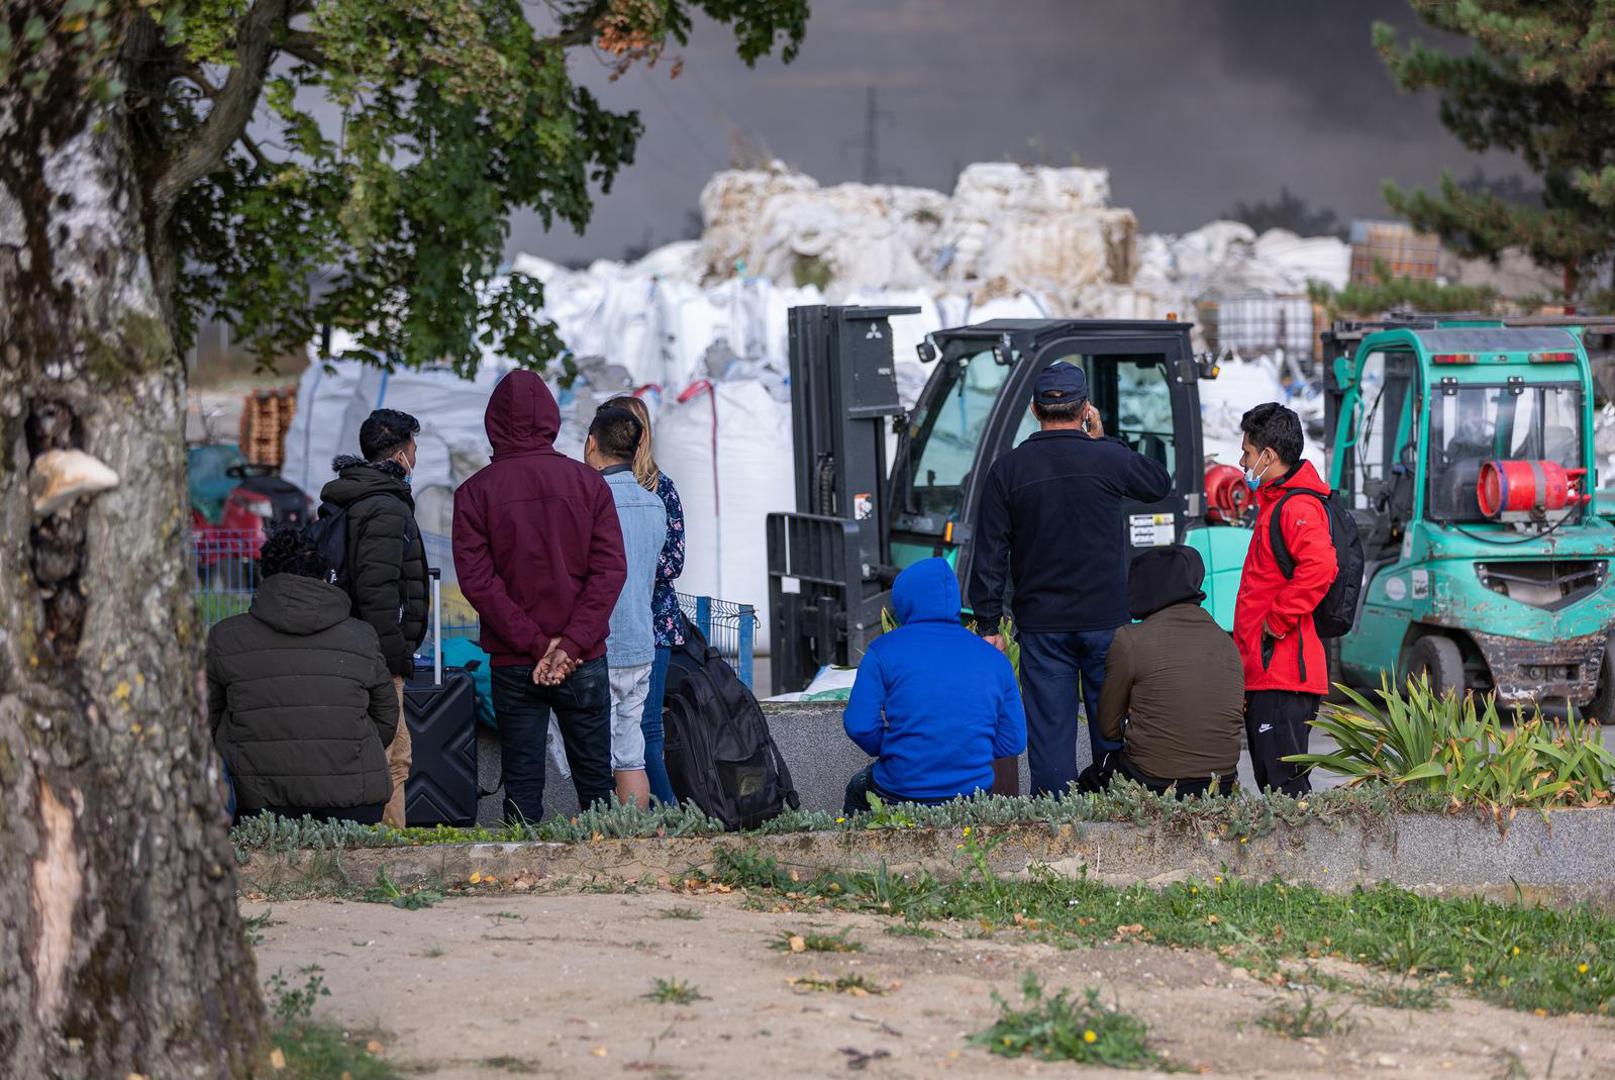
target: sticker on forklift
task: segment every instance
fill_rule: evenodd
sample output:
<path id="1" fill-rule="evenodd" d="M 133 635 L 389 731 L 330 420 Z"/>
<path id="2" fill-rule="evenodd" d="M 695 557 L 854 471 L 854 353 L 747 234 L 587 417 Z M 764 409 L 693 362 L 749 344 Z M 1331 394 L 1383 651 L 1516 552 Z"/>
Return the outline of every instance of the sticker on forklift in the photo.
<path id="1" fill-rule="evenodd" d="M 1408 590 L 1406 581 L 1399 576 L 1393 576 L 1386 581 L 1386 597 L 1393 601 L 1401 601 L 1406 597 Z"/>
<path id="2" fill-rule="evenodd" d="M 1136 547 L 1163 546 L 1174 544 L 1175 539 L 1175 516 L 1169 512 L 1159 514 L 1141 514 L 1131 515 L 1129 519 L 1131 545 Z"/>
<path id="3" fill-rule="evenodd" d="M 869 493 L 860 493 L 853 496 L 855 520 L 863 521 L 873 516 L 874 508 L 872 498 Z"/>
<path id="4" fill-rule="evenodd" d="M 1425 569 L 1413 569 L 1411 573 L 1412 588 L 1411 593 L 1413 599 L 1427 599 L 1429 595 L 1429 571 Z"/>

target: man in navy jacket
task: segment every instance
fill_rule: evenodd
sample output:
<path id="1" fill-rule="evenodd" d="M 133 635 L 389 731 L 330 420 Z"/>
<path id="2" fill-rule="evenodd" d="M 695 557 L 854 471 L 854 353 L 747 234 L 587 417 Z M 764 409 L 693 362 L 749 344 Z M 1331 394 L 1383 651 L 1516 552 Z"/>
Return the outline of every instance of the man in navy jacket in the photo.
<path id="1" fill-rule="evenodd" d="M 977 522 L 969 594 L 979 633 L 997 646 L 1007 584 L 1013 584 L 1012 608 L 1018 641 L 1029 736 L 1028 762 L 1033 794 L 1062 794 L 1077 776 L 1076 743 L 1079 690 L 1089 722 L 1092 761 L 1121 746 L 1101 738 L 1096 724 L 1108 650 L 1116 629 L 1129 622 L 1124 504 L 1129 500 L 1152 504 L 1168 496 L 1173 482 L 1164 466 L 1105 436 L 1083 369 L 1061 361 L 1044 368 L 1036 380 L 1031 408 L 1042 429 L 994 462 L 988 474 Z"/>
<path id="2" fill-rule="evenodd" d="M 868 810 L 870 792 L 885 802 L 905 801 L 935 803 L 992 789 L 994 759 L 1017 757 L 1026 747 L 1025 719 L 1013 670 L 1005 655 L 960 625 L 961 596 L 954 571 L 943 558 L 931 558 L 915 564 L 899 574 L 892 591 L 894 612 L 901 626 L 873 640 L 862 661 L 844 715 L 844 730 L 875 762 L 854 776 L 846 791 L 845 810 L 848 814 Z"/>

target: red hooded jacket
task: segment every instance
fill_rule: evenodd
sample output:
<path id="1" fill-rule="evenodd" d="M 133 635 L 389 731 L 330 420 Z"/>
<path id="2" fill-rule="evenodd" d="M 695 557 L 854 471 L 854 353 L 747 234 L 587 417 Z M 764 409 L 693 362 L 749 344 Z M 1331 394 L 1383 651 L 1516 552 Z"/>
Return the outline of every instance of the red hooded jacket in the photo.
<path id="1" fill-rule="evenodd" d="M 1284 480 L 1264 484 L 1256 491 L 1258 514 L 1243 571 L 1235 614 L 1234 637 L 1243 661 L 1246 691 L 1278 690 L 1326 695 L 1329 688 L 1326 652 L 1313 624 L 1313 613 L 1336 578 L 1337 564 L 1326 511 L 1318 499 L 1295 497 L 1285 504 L 1279 527 L 1296 566 L 1293 578 L 1285 579 L 1270 542 L 1273 510 L 1286 492 L 1300 489 L 1314 491 L 1326 497 L 1330 490 L 1310 463 L 1304 462 Z M 1263 622 L 1282 637 L 1269 642 L 1272 654 L 1263 660 Z"/>
<path id="2" fill-rule="evenodd" d="M 604 655 L 609 619 L 626 576 L 626 561 L 618 518 L 610 489 L 597 471 L 556 451 L 553 444 L 560 427 L 560 411 L 548 387 L 536 373 L 519 370 L 506 375 L 495 387 L 485 413 L 485 426 L 493 452 L 492 462 L 461 485 L 454 496 L 453 553 L 460 589 L 481 617 L 481 644 L 495 667 L 534 664 L 543 658 L 553 637 L 571 658 L 586 662 Z"/>

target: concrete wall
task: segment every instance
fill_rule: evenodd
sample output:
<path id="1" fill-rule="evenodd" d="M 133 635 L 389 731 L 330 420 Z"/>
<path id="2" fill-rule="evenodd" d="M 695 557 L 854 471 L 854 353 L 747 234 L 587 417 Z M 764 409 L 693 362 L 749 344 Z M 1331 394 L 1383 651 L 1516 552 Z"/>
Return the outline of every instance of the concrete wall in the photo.
<path id="1" fill-rule="evenodd" d="M 803 809 L 840 811 L 847 781 L 870 761 L 843 732 L 840 703 L 768 703 L 763 706 L 772 734 L 789 769 Z M 501 819 L 503 795 L 497 735 L 483 729 L 479 734 L 479 769 L 484 796 L 479 805 L 478 824 L 493 825 Z M 546 815 L 572 816 L 577 810 L 576 794 L 569 780 L 563 780 L 551 763 L 545 787 Z M 1079 768 L 1088 765 L 1089 755 L 1086 737 L 1078 738 Z M 1024 754 L 1020 760 L 1021 791 L 1030 788 Z"/>
<path id="2" fill-rule="evenodd" d="M 1164 883 L 1192 876 L 1204 881 L 1221 872 L 1260 882 L 1275 876 L 1333 891 L 1382 882 L 1434 894 L 1479 894 L 1506 901 L 1615 905 L 1615 810 L 1593 809 L 1517 815 L 1505 835 L 1482 814 L 1374 814 L 1278 827 L 1240 842 L 1220 829 L 1165 822 L 1138 825 L 1116 822 L 995 826 L 989 831 L 1003 838 L 987 856 L 996 873 L 1015 876 L 1037 864 L 1062 874 L 1086 874 L 1110 884 Z M 852 829 L 768 836 L 602 840 L 585 843 L 478 843 L 336 851 L 253 852 L 237 872 L 243 888 L 268 890 L 287 883 L 317 889 L 323 876 L 335 886 L 373 880 L 381 866 L 401 886 L 463 880 L 474 871 L 508 881 L 522 873 L 536 879 L 641 881 L 677 877 L 693 866 L 710 867 L 718 847 L 756 851 L 807 877 L 831 869 L 875 869 L 883 864 L 896 874 L 923 869 L 947 878 L 959 871 L 958 829 Z"/>

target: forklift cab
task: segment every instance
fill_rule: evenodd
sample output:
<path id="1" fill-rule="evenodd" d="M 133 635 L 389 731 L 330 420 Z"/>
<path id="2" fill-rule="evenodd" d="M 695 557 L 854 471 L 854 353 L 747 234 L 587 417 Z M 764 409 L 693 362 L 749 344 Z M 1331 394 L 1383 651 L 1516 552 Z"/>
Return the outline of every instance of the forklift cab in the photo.
<path id="1" fill-rule="evenodd" d="M 922 349 L 937 364 L 899 438 L 891 476 L 891 558 L 898 569 L 935 554 L 953 559 L 962 583 L 969 581 L 972 531 L 986 475 L 993 462 L 1039 428 L 1029 408 L 1037 374 L 1060 360 L 1083 367 L 1106 432 L 1166 467 L 1176 481 L 1172 494 L 1158 503 L 1129 505 L 1125 527 L 1130 545 L 1138 549 L 1177 541 L 1201 514 L 1202 466 L 1196 364 L 1186 323 L 1073 320 L 994 320 L 983 324 L 936 332 Z"/>

